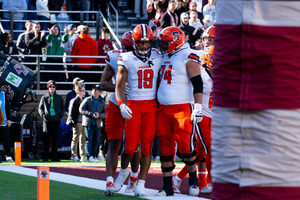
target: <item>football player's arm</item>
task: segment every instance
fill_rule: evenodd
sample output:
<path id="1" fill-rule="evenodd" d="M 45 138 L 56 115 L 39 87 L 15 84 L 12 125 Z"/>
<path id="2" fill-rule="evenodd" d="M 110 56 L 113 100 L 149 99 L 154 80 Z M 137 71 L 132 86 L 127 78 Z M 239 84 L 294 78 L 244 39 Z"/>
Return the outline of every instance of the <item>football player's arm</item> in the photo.
<path id="1" fill-rule="evenodd" d="M 124 66 L 120 65 L 119 64 L 118 71 L 116 78 L 116 84 L 115 93 L 116 99 L 118 103 L 121 113 L 122 117 L 126 119 L 131 119 L 132 117 L 132 112 L 130 108 L 125 104 L 125 94 L 124 94 L 128 73 L 127 69 Z"/>
<path id="2" fill-rule="evenodd" d="M 200 63 L 192 61 L 188 61 L 186 65 L 187 71 L 188 74 L 191 80 L 193 87 L 193 91 L 195 104 L 194 105 L 194 109 L 191 116 L 191 120 L 195 123 L 199 123 L 202 119 L 203 118 L 202 109 L 202 98 L 203 88 L 203 84 L 202 80 L 201 75 Z"/>
<path id="3" fill-rule="evenodd" d="M 101 87 L 102 90 L 110 92 L 114 92 L 115 90 L 115 84 L 112 83 L 112 79 L 114 74 L 114 71 L 112 67 L 107 63 L 106 62 L 106 66 L 105 66 L 103 74 L 102 74 L 100 83 Z"/>
<path id="4" fill-rule="evenodd" d="M 124 66 L 120 65 L 118 67 L 118 72 L 116 78 L 116 86 L 115 91 L 116 99 L 118 102 L 122 100 L 124 101 L 125 99 L 125 93 L 124 95 L 125 86 L 127 79 L 128 72 L 126 68 Z"/>

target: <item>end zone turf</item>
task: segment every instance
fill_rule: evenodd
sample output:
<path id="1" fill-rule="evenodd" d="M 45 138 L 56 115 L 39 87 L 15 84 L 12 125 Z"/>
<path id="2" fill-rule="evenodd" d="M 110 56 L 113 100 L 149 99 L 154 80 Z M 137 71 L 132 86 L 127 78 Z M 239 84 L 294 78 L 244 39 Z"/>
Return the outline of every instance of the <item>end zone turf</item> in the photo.
<path id="1" fill-rule="evenodd" d="M 50 172 L 50 180 L 53 180 L 70 184 L 86 187 L 95 189 L 100 190 L 104 190 L 105 188 L 105 181 L 98 180 L 87 178 L 69 175 L 54 172 Z M 9 166 L 0 166 L 0 170 L 10 172 L 36 177 L 37 175 L 37 170 L 23 167 Z M 189 199 L 208 200 L 204 198 L 194 197 L 189 196 L 180 194 L 175 194 L 175 196 L 169 197 L 156 197 L 155 194 L 159 191 L 151 189 L 147 189 L 147 193 L 150 195 L 144 198 L 149 199 L 178 199 L 182 200 Z M 125 191 L 125 186 L 123 186 L 122 190 L 117 193 L 121 194 L 128 195 Z"/>

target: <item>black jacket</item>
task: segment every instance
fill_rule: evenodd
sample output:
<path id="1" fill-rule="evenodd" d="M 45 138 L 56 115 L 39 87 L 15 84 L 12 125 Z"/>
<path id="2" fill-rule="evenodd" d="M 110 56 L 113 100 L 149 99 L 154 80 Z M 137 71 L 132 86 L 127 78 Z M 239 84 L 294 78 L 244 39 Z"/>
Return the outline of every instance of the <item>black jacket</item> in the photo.
<path id="1" fill-rule="evenodd" d="M 77 96 L 70 101 L 70 109 L 68 115 L 67 121 L 66 123 L 71 126 L 75 126 L 77 124 L 79 115 L 80 115 L 79 108 L 80 105 L 82 101 L 80 98 L 81 97 L 77 95 Z"/>
<path id="2" fill-rule="evenodd" d="M 195 30 L 195 28 L 189 25 L 186 25 L 182 23 L 181 24 L 179 27 L 182 31 L 187 32 L 189 35 L 189 43 L 191 47 L 192 48 L 193 48 L 195 43 L 195 39 L 193 35 L 193 33 Z"/>
<path id="3" fill-rule="evenodd" d="M 33 31 L 29 31 L 31 32 L 26 33 L 25 38 L 25 43 L 28 49 L 28 53 L 31 54 L 37 54 L 41 55 L 42 53 L 42 48 L 46 46 L 47 44 L 45 37 L 45 36 L 41 38 L 41 33 L 39 33 L 39 37 L 37 38 L 36 39 Z"/>
<path id="4" fill-rule="evenodd" d="M 162 15 L 161 20 L 161 27 L 162 29 L 167 27 L 171 26 L 171 19 L 168 13 L 166 12 Z M 175 12 L 172 14 L 175 19 L 175 15 L 176 17 L 177 15 Z M 179 18 L 178 16 L 178 22 L 176 23 L 179 23 Z"/>
<path id="5" fill-rule="evenodd" d="M 43 117 L 43 120 L 46 122 L 51 122 L 60 121 L 62 118 L 64 114 L 64 103 L 63 98 L 59 95 L 55 93 L 54 92 L 53 99 L 53 104 L 55 112 L 55 114 L 54 116 L 50 116 L 50 110 L 51 100 L 49 92 L 47 94 L 43 95 L 40 101 L 39 108 L 38 110 L 41 117 Z"/>

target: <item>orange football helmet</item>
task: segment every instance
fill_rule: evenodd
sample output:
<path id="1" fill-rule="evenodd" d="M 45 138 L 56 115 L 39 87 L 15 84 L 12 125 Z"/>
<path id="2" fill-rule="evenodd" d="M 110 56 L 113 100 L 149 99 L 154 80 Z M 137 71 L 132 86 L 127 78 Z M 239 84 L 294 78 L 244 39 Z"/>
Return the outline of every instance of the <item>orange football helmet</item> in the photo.
<path id="1" fill-rule="evenodd" d="M 162 51 L 166 53 L 170 53 L 174 52 L 178 50 L 184 45 L 185 39 L 185 34 L 181 29 L 177 27 L 171 26 L 172 27 L 167 27 L 162 30 L 160 34 L 161 45 Z"/>
<path id="2" fill-rule="evenodd" d="M 133 50 L 133 46 L 132 33 L 131 31 L 127 31 L 129 32 L 125 32 L 122 36 L 122 50 L 125 51 L 131 51 Z"/>
<path id="3" fill-rule="evenodd" d="M 151 51 L 151 45 L 153 37 L 153 34 L 151 29 L 148 25 L 144 24 L 139 24 L 141 25 L 138 25 L 134 28 L 132 36 L 133 40 L 133 45 L 136 52 L 137 53 L 140 55 L 145 56 Z"/>
<path id="4" fill-rule="evenodd" d="M 208 68 L 210 70 L 212 67 L 213 62 L 214 50 L 215 47 L 214 46 L 210 46 L 206 48 L 205 47 L 202 57 L 202 64 Z"/>
<path id="5" fill-rule="evenodd" d="M 208 47 L 212 45 L 213 45 L 215 34 L 215 26 L 213 25 L 211 26 L 210 26 L 206 29 L 205 30 L 202 35 L 202 38 L 204 47 Z"/>

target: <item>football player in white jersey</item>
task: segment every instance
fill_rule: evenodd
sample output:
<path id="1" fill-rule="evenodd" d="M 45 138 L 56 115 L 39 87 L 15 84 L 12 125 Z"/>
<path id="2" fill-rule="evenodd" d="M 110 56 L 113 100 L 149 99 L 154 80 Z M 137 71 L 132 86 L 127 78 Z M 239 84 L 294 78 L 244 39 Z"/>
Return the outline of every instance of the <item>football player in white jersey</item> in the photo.
<path id="1" fill-rule="evenodd" d="M 214 46 L 209 46 L 203 50 L 201 55 L 202 61 L 201 71 L 201 75 L 203 82 L 203 93 L 202 104 L 203 118 L 201 122 L 197 124 L 196 128 L 197 138 L 197 142 L 196 149 L 198 161 L 198 185 L 201 193 L 210 193 L 212 190 L 211 178 L 210 174 L 211 164 L 211 151 L 210 147 L 211 141 L 211 126 L 212 120 L 211 122 L 212 114 L 212 77 L 211 73 L 212 65 L 212 60 L 213 56 Z M 188 173 L 185 166 L 176 176 L 173 176 L 173 188 L 175 193 L 180 193 L 180 185 L 182 180 Z"/>
<path id="2" fill-rule="evenodd" d="M 118 65 L 117 64 L 118 58 L 122 52 L 128 52 L 133 50 L 132 32 L 125 32 L 122 37 L 122 50 L 113 50 L 108 52 L 106 59 L 106 65 L 103 73 L 101 77 L 101 88 L 105 91 L 111 92 L 110 96 L 110 100 L 107 109 L 106 108 L 107 113 L 105 122 L 105 126 L 108 142 L 108 150 L 106 158 L 106 181 L 107 179 L 105 195 L 110 196 L 121 189 L 123 183 L 119 184 L 119 179 L 123 179 L 123 177 L 116 178 L 116 182 L 114 182 L 114 177 L 118 162 L 118 152 L 119 152 L 122 140 L 123 132 L 125 125 L 125 119 L 121 115 L 114 93 L 115 89 L 115 80 L 118 69 Z M 139 163 L 140 159 L 140 151 L 136 151 L 131 162 L 131 174 L 136 175 L 138 172 Z M 129 183 L 125 191 L 127 192 L 131 192 L 133 188 L 135 178 L 131 175 Z M 127 169 L 127 173 L 125 180 L 129 173 L 129 172 Z"/>
<path id="3" fill-rule="evenodd" d="M 133 33 L 134 51 L 130 52 L 122 53 L 119 58 L 118 65 L 119 65 L 116 80 L 116 89 L 115 91 L 116 97 L 122 116 L 126 119 L 125 124 L 125 148 L 122 159 L 123 158 L 121 166 L 122 170 L 127 169 L 129 161 L 136 149 L 141 143 L 141 165 L 139 179 L 135 187 L 135 196 L 145 196 L 144 185 L 151 161 L 151 146 L 156 130 L 157 103 L 156 98 L 158 72 L 161 64 L 161 54 L 156 50 L 151 48 L 151 44 L 153 37 L 150 27 L 144 24 L 142 24 L 135 27 Z M 128 84 L 129 88 L 127 95 L 128 101 L 125 103 L 124 91 L 126 82 Z"/>
<path id="4" fill-rule="evenodd" d="M 196 171 L 196 163 L 197 161 L 195 149 L 193 143 L 195 125 L 202 120 L 202 100 L 203 84 L 201 76 L 200 64 L 200 60 L 197 52 L 189 48 L 184 47 L 184 42 L 185 36 L 183 31 L 176 27 L 168 27 L 161 31 L 160 37 L 162 42 L 161 45 L 164 52 L 160 73 L 160 83 L 157 95 L 159 103 L 157 122 L 157 133 L 161 147 L 161 166 L 163 174 L 163 188 L 159 191 L 158 196 L 171 196 L 174 192 L 172 186 L 172 172 L 175 167 L 174 162 L 175 149 L 176 143 L 180 154 L 181 154 L 189 172 L 189 194 L 195 196 L 199 195 L 198 181 Z"/>

